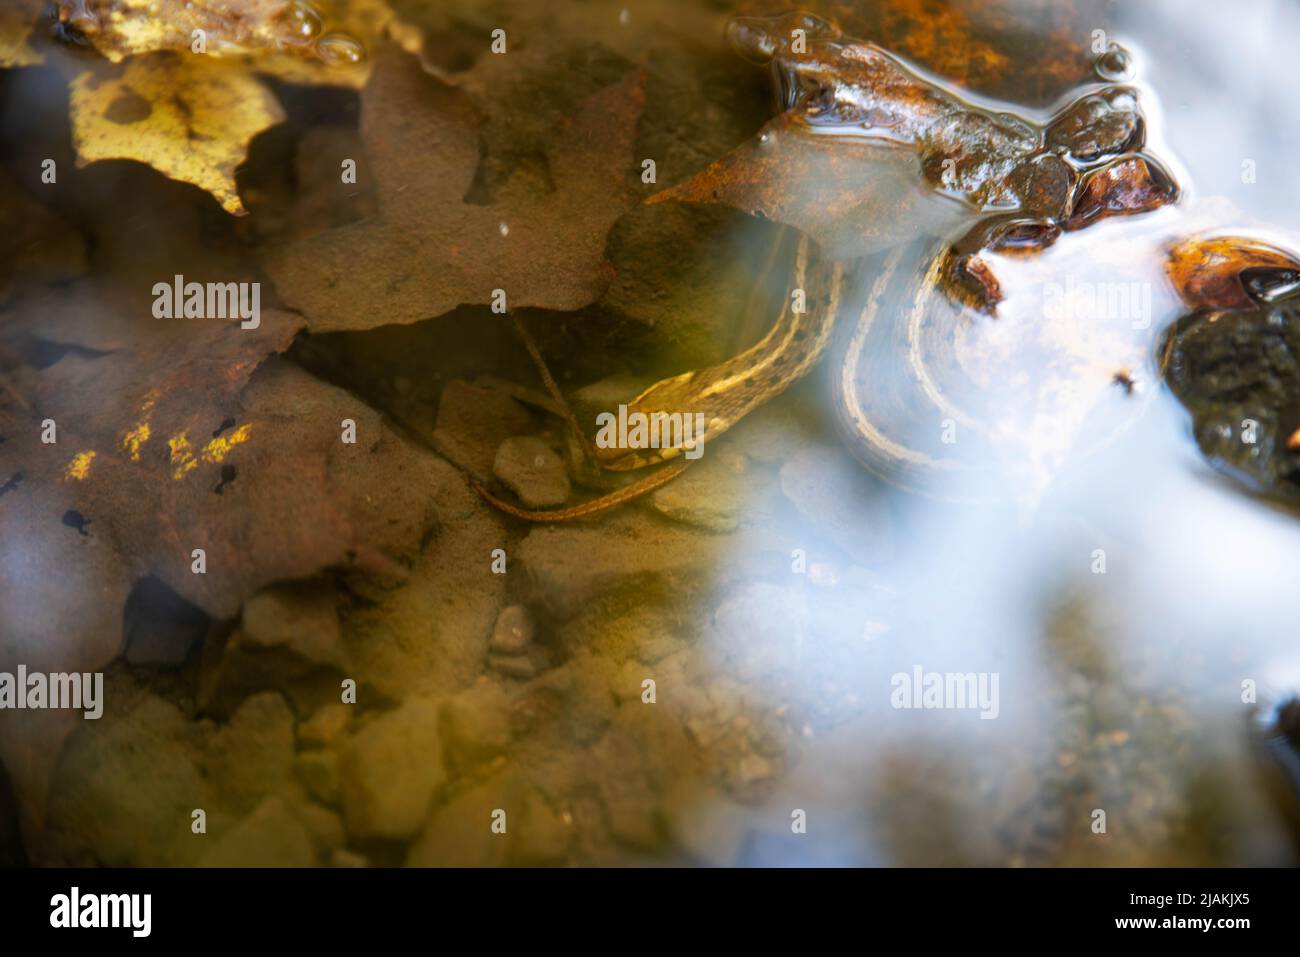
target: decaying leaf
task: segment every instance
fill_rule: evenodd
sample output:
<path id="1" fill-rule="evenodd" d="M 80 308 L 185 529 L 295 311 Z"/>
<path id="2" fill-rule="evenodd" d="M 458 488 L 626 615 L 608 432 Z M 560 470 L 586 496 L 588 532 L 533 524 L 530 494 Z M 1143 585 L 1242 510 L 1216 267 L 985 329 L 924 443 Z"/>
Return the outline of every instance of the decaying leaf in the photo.
<path id="1" fill-rule="evenodd" d="M 5 323 L 5 345 L 16 349 L 36 341 L 61 358 L 21 379 L 31 410 L 0 400 L 0 669 L 98 671 L 121 651 L 123 604 L 136 581 L 151 575 L 214 618 L 233 618 L 249 595 L 273 582 L 311 576 L 331 566 L 369 569 L 389 580 L 400 577 L 433 523 L 438 520 L 428 489 L 463 481 L 435 455 L 410 444 L 386 427 L 377 411 L 277 357 L 302 325 L 297 317 L 266 309 L 256 330 L 215 319 L 160 320 L 99 282 L 82 281 L 63 291 L 25 298 Z M 6 714 L 0 725 L 0 757 L 16 787 L 27 825 L 39 831 L 46 783 L 63 737 L 81 715 L 67 711 Z M 56 443 L 40 441 L 45 420 L 56 423 Z M 356 444 L 341 441 L 346 419 L 356 424 Z M 194 549 L 204 549 L 205 568 L 196 574 Z M 388 491 L 372 495 L 378 481 Z"/>
<path id="2" fill-rule="evenodd" d="M 803 12 L 776 17 L 737 19 L 728 27 L 734 46 L 751 61 L 771 64 L 782 112 L 754 138 L 692 178 L 652 199 L 726 204 L 754 215 L 775 219 L 807 232 L 835 258 L 855 258 L 921 235 L 942 235 L 962 222 L 991 216 L 1010 232 L 980 231 L 974 249 L 1001 238 L 1019 245 L 1046 245 L 1063 228 L 1078 229 L 1106 216 L 1142 212 L 1177 199 L 1177 187 L 1155 160 L 1143 153 L 1145 124 L 1134 90 L 1121 86 L 1088 89 L 1043 125 L 1009 112 L 993 112 L 966 100 L 959 92 L 927 79 L 878 45 L 845 37 L 836 25 Z"/>
<path id="3" fill-rule="evenodd" d="M 23 67 L 43 62 L 40 54 L 30 46 L 29 38 L 43 5 L 42 0 L 6 0 L 0 6 L 0 68 Z"/>
<path id="4" fill-rule="evenodd" d="M 757 137 L 745 143 L 687 181 L 652 197 L 651 204 L 672 201 L 730 206 L 754 216 L 790 225 L 813 237 L 828 255 L 847 259 L 865 255 L 913 237 L 944 234 L 977 219 L 979 212 L 924 188 L 917 155 L 895 145 L 811 135 L 798 118 L 786 112 L 769 122 Z"/>
<path id="5" fill-rule="evenodd" d="M 85 244 L 80 235 L 59 217 L 27 195 L 20 185 L 0 170 L 0 190 L 8 199 L 0 208 L 0 303 L 8 298 L 11 284 L 17 281 L 37 283 L 70 279 L 84 273 L 86 262 Z"/>
<path id="6" fill-rule="evenodd" d="M 107 159 L 130 159 L 149 164 L 167 176 L 196 185 L 212 194 L 229 213 L 239 214 L 244 211 L 233 176 L 253 136 L 284 119 L 282 108 L 268 89 L 238 65 L 206 57 L 163 53 L 130 60 L 118 77 L 88 71 L 73 81 L 71 95 L 74 140 L 80 165 Z"/>
<path id="7" fill-rule="evenodd" d="M 480 163 L 480 115 L 471 96 L 424 73 L 416 60 L 392 46 L 382 50 L 362 100 L 362 137 L 368 159 L 359 166 L 358 176 L 373 176 L 379 203 L 378 216 L 294 241 L 270 266 L 278 291 L 288 304 L 304 312 L 312 330 L 366 329 L 389 323 L 407 323 L 438 315 L 462 304 L 488 304 L 500 288 L 510 308 L 529 306 L 561 310 L 578 309 L 599 297 L 611 278 L 603 258 L 606 235 L 618 217 L 632 205 L 633 141 L 644 98 L 639 71 L 590 95 L 574 114 L 556 125 L 520 164 L 530 174 L 506 180 L 484 201 L 470 201 Z"/>
<path id="8" fill-rule="evenodd" d="M 810 0 L 795 4 L 837 24 L 849 35 L 867 38 L 961 87 L 990 96 L 1009 98 L 1035 106 L 1046 106 L 1088 77 L 1095 55 L 1091 48 L 1094 30 L 1110 28 L 1110 16 L 1106 0 L 948 0 L 940 4 L 929 0 Z M 766 17 L 783 8 L 761 0 L 744 0 L 740 12 Z"/>

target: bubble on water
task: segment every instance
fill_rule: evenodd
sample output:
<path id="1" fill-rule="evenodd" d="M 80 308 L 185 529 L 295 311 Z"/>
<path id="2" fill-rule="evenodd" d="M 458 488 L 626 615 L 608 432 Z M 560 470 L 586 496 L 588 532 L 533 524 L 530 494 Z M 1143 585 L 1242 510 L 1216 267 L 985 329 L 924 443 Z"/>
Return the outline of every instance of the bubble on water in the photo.
<path id="1" fill-rule="evenodd" d="M 1105 53 L 1098 57 L 1094 65 L 1096 71 L 1101 78 L 1111 82 L 1117 82 L 1129 79 L 1133 74 L 1134 66 L 1132 56 L 1124 47 L 1117 43 L 1110 43 Z"/>
<path id="2" fill-rule="evenodd" d="M 620 12 L 618 17 L 620 25 L 626 26 L 630 21 L 630 12 L 627 8 L 623 8 Z"/>
<path id="3" fill-rule="evenodd" d="M 499 224 L 499 229 L 500 233 L 503 237 L 508 236 L 509 232 L 509 227 L 507 223 L 503 222 Z"/>
<path id="4" fill-rule="evenodd" d="M 306 40 L 314 38 L 320 35 L 323 29 L 323 22 L 319 13 L 309 4 L 299 2 L 294 4 L 288 15 L 292 33 L 298 38 Z"/>
<path id="5" fill-rule="evenodd" d="M 316 45 L 317 54 L 325 62 L 331 65 L 355 65 L 363 62 L 366 58 L 365 50 L 362 44 L 354 38 L 345 34 L 334 32 L 321 37 Z"/>

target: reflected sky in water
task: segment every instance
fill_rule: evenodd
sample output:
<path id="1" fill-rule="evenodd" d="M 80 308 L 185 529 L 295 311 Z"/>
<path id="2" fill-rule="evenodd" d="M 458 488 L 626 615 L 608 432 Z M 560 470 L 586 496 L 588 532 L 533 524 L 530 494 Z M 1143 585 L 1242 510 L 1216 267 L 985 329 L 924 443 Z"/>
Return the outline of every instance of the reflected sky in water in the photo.
<path id="1" fill-rule="evenodd" d="M 1185 192 L 1180 207 L 1075 233 L 1036 259 L 1000 262 L 1012 322 L 1041 316 L 1044 282 L 1134 281 L 1151 290 L 1151 328 L 1139 333 L 1136 375 L 1140 414 L 1092 456 L 1061 454 L 1044 480 L 1018 502 L 964 506 L 865 483 L 834 531 L 794 517 L 752 536 L 785 535 L 807 552 L 812 571 L 802 579 L 724 592 L 712 626 L 718 668 L 745 682 L 779 662 L 786 692 L 808 715 L 806 749 L 777 794 L 759 808 L 731 810 L 756 830 L 747 852 L 750 863 L 1021 863 L 1132 864 L 1281 863 L 1289 860 L 1288 843 L 1251 773 L 1244 739 L 1243 681 L 1255 681 L 1264 700 L 1294 685 L 1300 673 L 1300 591 L 1294 587 L 1300 520 L 1248 497 L 1204 462 L 1190 435 L 1190 417 L 1156 378 L 1160 332 L 1179 315 L 1178 301 L 1162 275 L 1157 249 L 1195 232 L 1231 230 L 1295 248 L 1300 198 L 1289 170 L 1288 140 L 1299 126 L 1291 68 L 1300 8 L 1284 2 L 1252 4 L 1249 16 L 1229 5 L 1170 2 L 1120 5 L 1113 37 L 1133 50 L 1152 133 L 1152 151 L 1175 169 Z M 925 671 L 997 674 L 1000 716 L 982 721 L 977 712 L 892 707 L 893 676 L 919 668 Z M 786 823 L 792 807 L 809 811 L 809 835 L 791 840 Z M 890 547 L 871 553 L 883 509 L 897 528 Z M 960 478 L 939 489 L 941 499 L 970 491 Z M 1089 827 L 1098 808 L 1108 815 L 1105 835 Z M 845 559 L 855 541 L 867 552 L 865 560 Z M 1253 162 L 1254 183 L 1242 183 L 1244 162 Z M 1089 444 L 1087 424 L 1070 445 Z"/>

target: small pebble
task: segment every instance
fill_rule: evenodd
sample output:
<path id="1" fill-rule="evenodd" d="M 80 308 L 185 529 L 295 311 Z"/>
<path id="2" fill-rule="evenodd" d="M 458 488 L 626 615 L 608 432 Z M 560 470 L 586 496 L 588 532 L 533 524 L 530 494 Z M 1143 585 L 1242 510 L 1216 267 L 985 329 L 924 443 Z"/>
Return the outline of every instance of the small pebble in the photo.
<path id="1" fill-rule="evenodd" d="M 498 672 L 507 676 L 519 679 L 527 679 L 533 677 L 536 673 L 536 668 L 527 655 L 494 655 L 489 658 L 489 666 Z"/>
<path id="2" fill-rule="evenodd" d="M 490 642 L 491 651 L 506 655 L 519 655 L 530 645 L 534 637 L 535 629 L 531 615 L 523 605 L 511 605 L 502 610 L 497 619 Z"/>
<path id="3" fill-rule="evenodd" d="M 518 495 L 525 506 L 532 508 L 545 508 L 563 504 L 570 495 L 570 483 L 563 460 L 544 442 L 532 436 L 514 436 L 503 441 L 496 452 L 492 471 L 502 482 Z"/>

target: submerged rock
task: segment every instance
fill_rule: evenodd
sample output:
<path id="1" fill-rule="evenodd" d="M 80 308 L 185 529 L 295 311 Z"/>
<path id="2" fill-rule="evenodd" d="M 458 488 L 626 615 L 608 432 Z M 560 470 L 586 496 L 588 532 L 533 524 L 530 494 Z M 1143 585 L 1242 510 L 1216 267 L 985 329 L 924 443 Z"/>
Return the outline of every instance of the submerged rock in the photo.
<path id="1" fill-rule="evenodd" d="M 893 523 L 878 483 L 841 449 L 829 446 L 800 448 L 781 468 L 780 481 L 782 492 L 808 522 L 814 532 L 837 546 L 857 561 L 869 565 L 881 563 L 892 557 L 894 550 Z"/>
<path id="2" fill-rule="evenodd" d="M 510 436 L 530 431 L 533 420 L 528 410 L 504 391 L 454 380 L 444 388 L 439 402 L 434 437 L 437 447 L 459 464 L 485 476 L 491 473 L 499 445 Z"/>
<path id="3" fill-rule="evenodd" d="M 342 645 L 336 608 L 337 594 L 333 585 L 321 583 L 295 583 L 272 586 L 256 594 L 245 604 L 242 615 L 243 635 L 249 650 L 279 650 L 301 660 L 304 664 L 345 669 L 347 665 L 345 650 Z"/>
<path id="4" fill-rule="evenodd" d="M 354 838 L 367 839 L 405 840 L 413 836 L 423 823 L 433 799 L 446 780 L 439 729 L 438 709 L 431 701 L 413 698 L 397 709 L 377 717 L 359 731 L 344 750 L 340 764 L 342 805 L 348 831 Z"/>
<path id="5" fill-rule="evenodd" d="M 1248 311 L 1198 313 L 1180 321 L 1172 330 L 1167 375 L 1170 387 L 1192 414 L 1194 435 L 1203 453 L 1215 464 L 1254 491 L 1300 502 L 1300 298 Z"/>
<path id="6" fill-rule="evenodd" d="M 203 768 L 224 801 L 239 812 L 248 812 L 268 795 L 282 791 L 292 779 L 294 756 L 294 717 L 283 697 L 278 692 L 265 692 L 250 697 L 240 705 L 227 723 L 212 734 Z"/>
<path id="7" fill-rule="evenodd" d="M 193 808 L 207 808 L 210 828 L 217 823 L 209 781 L 198 766 L 203 750 L 203 730 L 172 704 L 146 690 L 109 685 L 107 699 L 128 702 L 121 712 L 108 713 L 99 721 L 82 722 L 65 747 L 53 783 L 43 852 L 46 865 L 165 866 L 194 863 L 205 848 L 202 836 L 192 834 L 190 826 Z"/>
<path id="8" fill-rule="evenodd" d="M 200 862 L 203 867 L 309 867 L 317 865 L 317 856 L 310 831 L 295 816 L 281 797 L 269 797 L 251 813 L 223 835 L 203 856 Z"/>
<path id="9" fill-rule="evenodd" d="M 715 570 L 713 549 L 700 534 L 647 521 L 644 516 L 626 513 L 611 517 L 599 526 L 534 527 L 519 545 L 518 554 L 533 595 L 544 609 L 562 620 L 572 617 L 589 603 L 612 592 L 650 585 L 679 588 L 686 592 L 701 585 Z"/>
<path id="10" fill-rule="evenodd" d="M 534 637 L 535 627 L 531 616 L 526 607 L 519 605 L 511 605 L 502 610 L 497 619 L 489 647 L 490 651 L 506 655 L 519 654 L 529 647 Z"/>
<path id="11" fill-rule="evenodd" d="M 338 756 L 331 751 L 313 750 L 298 754 L 295 763 L 297 777 L 311 796 L 327 805 L 334 806 L 339 802 L 340 778 Z"/>
<path id="12" fill-rule="evenodd" d="M 441 732 L 444 751 L 449 764 L 459 769 L 467 769 L 491 760 L 504 752 L 512 740 L 510 720 L 510 697 L 500 682 L 484 677 L 474 686 L 446 701 L 442 706 L 441 719 Z"/>
<path id="13" fill-rule="evenodd" d="M 738 527 L 752 495 L 746 457 L 732 446 L 717 449 L 706 449 L 701 461 L 674 480 L 652 493 L 651 503 L 655 510 L 671 519 L 717 532 L 731 531 Z"/>
<path id="14" fill-rule="evenodd" d="M 337 610 L 337 592 L 332 583 L 321 581 L 277 584 L 261 591 L 245 602 L 240 627 L 204 646 L 199 686 L 199 705 L 205 712 L 228 715 L 247 695 L 270 689 L 284 691 L 302 708 L 306 702 L 318 700 L 325 691 L 337 687 L 337 676 L 348 671 L 348 657 L 343 644 Z"/>
<path id="15" fill-rule="evenodd" d="M 544 508 L 560 505 L 569 498 L 570 484 L 563 459 L 541 440 L 530 436 L 516 436 L 506 439 L 499 447 L 494 458 L 493 472 L 504 484 L 517 494 L 524 505 L 530 508 Z"/>

